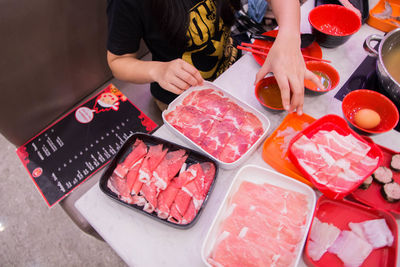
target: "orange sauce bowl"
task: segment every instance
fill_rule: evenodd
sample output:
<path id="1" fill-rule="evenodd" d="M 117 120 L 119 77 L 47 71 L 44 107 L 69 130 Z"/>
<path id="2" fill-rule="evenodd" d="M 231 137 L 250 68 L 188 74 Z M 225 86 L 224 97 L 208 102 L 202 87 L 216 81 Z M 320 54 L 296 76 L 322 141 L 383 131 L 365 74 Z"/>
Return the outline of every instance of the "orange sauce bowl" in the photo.
<path id="1" fill-rule="evenodd" d="M 316 75 L 320 77 L 322 84 L 326 87 L 322 91 L 317 85 L 309 80 L 304 80 L 304 84 L 306 91 L 315 94 L 323 94 L 332 90 L 335 89 L 339 82 L 340 78 L 339 74 L 335 68 L 328 64 L 323 62 L 315 61 L 307 61 L 306 64 L 306 68 L 311 71 L 315 73 Z"/>
<path id="2" fill-rule="evenodd" d="M 256 97 L 259 102 L 266 110 L 273 111 L 284 111 L 281 95 L 280 89 L 275 78 L 276 77 L 270 76 L 259 81 L 255 87 L 255 93 Z"/>

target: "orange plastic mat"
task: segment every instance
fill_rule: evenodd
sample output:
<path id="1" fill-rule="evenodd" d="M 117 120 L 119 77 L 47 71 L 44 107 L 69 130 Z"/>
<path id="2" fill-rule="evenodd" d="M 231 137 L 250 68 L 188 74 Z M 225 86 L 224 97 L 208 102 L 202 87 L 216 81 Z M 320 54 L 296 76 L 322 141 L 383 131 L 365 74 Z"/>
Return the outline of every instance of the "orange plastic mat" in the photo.
<path id="1" fill-rule="evenodd" d="M 400 4 L 400 0 L 380 0 L 373 9 L 372 8 L 369 12 L 369 16 L 367 22 L 369 25 L 375 28 L 385 32 L 388 32 L 400 27 Z M 392 9 L 392 13 L 391 16 L 399 18 L 398 20 L 393 18 L 383 19 L 382 19 L 375 16 L 373 15 L 381 13 L 385 10 L 385 2 L 389 3 Z"/>
<path id="2" fill-rule="evenodd" d="M 297 133 L 305 128 L 310 124 L 316 120 L 316 119 L 306 114 L 299 116 L 295 113 L 289 113 L 284 119 L 278 128 L 264 141 L 263 148 L 262 156 L 264 161 L 272 167 L 279 172 L 302 182 L 312 187 L 314 187 L 310 181 L 303 177 L 301 173 L 292 163 L 287 156 L 287 149 L 292 136 L 293 138 Z"/>

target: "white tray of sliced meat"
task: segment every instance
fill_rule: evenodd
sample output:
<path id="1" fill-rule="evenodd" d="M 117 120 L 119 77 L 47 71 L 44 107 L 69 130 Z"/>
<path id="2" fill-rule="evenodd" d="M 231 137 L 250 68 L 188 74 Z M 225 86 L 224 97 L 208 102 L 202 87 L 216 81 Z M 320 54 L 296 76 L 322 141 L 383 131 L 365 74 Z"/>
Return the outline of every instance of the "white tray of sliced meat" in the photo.
<path id="1" fill-rule="evenodd" d="M 279 173 L 253 165 L 248 165 L 241 168 L 236 175 L 227 193 L 207 234 L 202 247 L 202 259 L 207 266 L 296 266 L 299 262 L 313 216 L 316 200 L 315 192 L 309 186 Z"/>
<path id="2" fill-rule="evenodd" d="M 201 86 L 193 87 L 184 92 L 169 105 L 168 109 L 163 112 L 162 116 L 165 124 L 176 134 L 187 142 L 193 145 L 210 156 L 218 162 L 220 167 L 227 169 L 231 169 L 237 167 L 241 164 L 255 151 L 267 134 L 270 124 L 268 118 L 252 107 L 236 98 L 227 92 L 210 82 L 206 82 Z"/>

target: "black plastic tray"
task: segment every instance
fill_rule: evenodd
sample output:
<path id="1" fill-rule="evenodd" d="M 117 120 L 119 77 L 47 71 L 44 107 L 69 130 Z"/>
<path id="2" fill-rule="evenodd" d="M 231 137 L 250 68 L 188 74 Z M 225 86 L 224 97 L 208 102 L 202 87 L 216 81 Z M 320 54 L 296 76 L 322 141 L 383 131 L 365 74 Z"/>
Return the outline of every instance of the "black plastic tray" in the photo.
<path id="1" fill-rule="evenodd" d="M 201 213 L 214 186 L 216 177 L 218 173 L 218 166 L 215 161 L 206 155 L 191 149 L 154 136 L 142 133 L 135 133 L 129 137 L 108 166 L 100 179 L 99 185 L 102 192 L 112 199 L 125 206 L 131 209 L 136 210 L 156 220 L 179 229 L 187 229 L 194 225 L 194 224 Z M 132 146 L 137 139 L 141 139 L 146 145 L 154 145 L 163 144 L 163 147 L 169 150 L 174 151 L 179 149 L 183 149 L 187 151 L 188 156 L 185 162 L 188 167 L 193 164 L 207 162 L 214 164 L 215 168 L 215 174 L 207 194 L 200 208 L 195 217 L 192 221 L 186 224 L 179 224 L 171 222 L 166 219 L 162 219 L 158 217 L 156 212 L 150 213 L 144 211 L 142 206 L 127 203 L 119 199 L 118 196 L 107 187 L 107 183 L 118 163 L 121 163 L 132 150 Z"/>

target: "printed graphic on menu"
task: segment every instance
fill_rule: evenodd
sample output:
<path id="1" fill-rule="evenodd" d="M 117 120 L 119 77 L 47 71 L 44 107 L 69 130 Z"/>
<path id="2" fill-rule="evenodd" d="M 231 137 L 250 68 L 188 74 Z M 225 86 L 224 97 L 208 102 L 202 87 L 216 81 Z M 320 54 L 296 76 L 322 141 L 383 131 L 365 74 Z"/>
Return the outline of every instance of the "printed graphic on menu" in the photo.
<path id="1" fill-rule="evenodd" d="M 158 125 L 150 119 L 123 95 L 117 88 L 110 84 L 107 88 L 54 123 L 25 144 L 17 149 L 17 153 L 38 189 L 50 207 L 62 199 L 80 184 L 108 163 L 131 134 L 136 132 L 151 133 Z"/>

